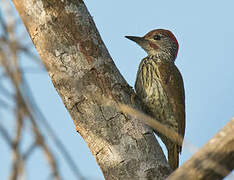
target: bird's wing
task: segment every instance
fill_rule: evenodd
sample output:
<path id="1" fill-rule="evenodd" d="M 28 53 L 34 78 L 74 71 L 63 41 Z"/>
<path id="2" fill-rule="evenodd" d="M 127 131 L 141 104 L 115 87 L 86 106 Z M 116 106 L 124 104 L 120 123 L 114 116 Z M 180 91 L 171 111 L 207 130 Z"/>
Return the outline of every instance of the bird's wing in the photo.
<path id="1" fill-rule="evenodd" d="M 184 137 L 185 129 L 185 97 L 183 80 L 181 74 L 175 64 L 170 62 L 163 62 L 161 61 L 157 63 L 156 69 L 158 78 L 160 81 L 162 86 L 168 97 L 173 110 L 173 112 L 175 116 L 179 126 L 178 127 L 178 133 L 183 137 Z"/>

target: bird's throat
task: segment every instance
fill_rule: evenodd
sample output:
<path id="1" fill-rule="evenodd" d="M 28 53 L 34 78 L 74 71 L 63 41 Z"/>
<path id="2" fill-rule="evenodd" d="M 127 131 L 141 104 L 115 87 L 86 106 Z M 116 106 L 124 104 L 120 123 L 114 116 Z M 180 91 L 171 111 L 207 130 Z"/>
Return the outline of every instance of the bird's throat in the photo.
<path id="1" fill-rule="evenodd" d="M 161 61 L 174 62 L 175 61 L 175 57 L 168 53 L 164 52 L 160 51 L 162 52 L 158 52 L 153 54 L 148 54 L 148 58 L 149 57 L 156 60 L 156 59 L 160 59 Z"/>

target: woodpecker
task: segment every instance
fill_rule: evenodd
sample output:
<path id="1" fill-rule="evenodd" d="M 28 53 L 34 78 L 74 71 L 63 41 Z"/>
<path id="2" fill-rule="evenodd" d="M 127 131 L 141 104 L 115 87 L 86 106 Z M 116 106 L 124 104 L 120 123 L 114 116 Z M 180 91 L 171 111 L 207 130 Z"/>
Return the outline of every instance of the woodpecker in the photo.
<path id="1" fill-rule="evenodd" d="M 143 59 L 140 64 L 138 70 L 135 85 L 136 94 L 143 103 L 145 112 L 157 120 L 164 125 L 178 133 L 183 139 L 185 131 L 185 97 L 183 81 L 182 77 L 180 72 L 174 63 L 178 53 L 179 45 L 177 41 L 175 36 L 168 30 L 161 29 L 157 29 L 149 32 L 143 37 L 129 36 L 124 36 L 133 41 L 143 48 L 147 52 L 148 56 Z M 180 154 L 183 146 L 177 144 L 165 136 L 158 132 L 155 132 L 162 140 L 166 147 L 168 152 L 168 161 L 170 166 L 174 171 L 179 165 L 179 152 Z"/>

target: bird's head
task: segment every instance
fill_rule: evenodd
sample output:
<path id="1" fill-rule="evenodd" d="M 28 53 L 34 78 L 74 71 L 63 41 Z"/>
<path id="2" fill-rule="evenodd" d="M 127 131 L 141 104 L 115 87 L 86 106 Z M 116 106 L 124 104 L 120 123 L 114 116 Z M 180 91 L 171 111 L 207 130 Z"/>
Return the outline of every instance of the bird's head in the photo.
<path id="1" fill-rule="evenodd" d="M 149 32 L 144 36 L 143 37 L 131 36 L 124 36 L 127 38 L 135 42 L 143 48 L 148 54 L 150 57 L 150 55 L 157 56 L 160 58 L 164 58 L 165 59 L 174 61 L 176 58 L 178 52 L 179 46 L 175 36 L 168 30 L 161 29 L 157 29 Z"/>

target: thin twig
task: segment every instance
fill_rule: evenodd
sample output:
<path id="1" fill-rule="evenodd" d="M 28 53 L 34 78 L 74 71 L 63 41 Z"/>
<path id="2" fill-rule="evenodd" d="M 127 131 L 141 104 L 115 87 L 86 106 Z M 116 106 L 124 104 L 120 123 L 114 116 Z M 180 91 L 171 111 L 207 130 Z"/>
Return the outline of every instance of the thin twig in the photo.
<path id="1" fill-rule="evenodd" d="M 18 97 L 20 100 L 25 111 L 29 117 L 30 120 L 32 124 L 33 130 L 36 136 L 38 144 L 39 144 L 45 154 L 50 165 L 55 178 L 56 179 L 61 179 L 57 169 L 57 167 L 55 159 L 52 154 L 50 149 L 48 147 L 44 141 L 42 136 L 37 126 L 37 124 L 33 116 L 33 115 L 27 105 L 20 90 L 19 85 L 18 77 L 15 77 L 10 70 L 7 63 L 6 62 L 6 58 L 4 54 L 0 51 L 1 62 L 4 67 L 6 72 L 10 78 L 14 87 L 18 93 Z"/>
<path id="2" fill-rule="evenodd" d="M 7 131 L 6 127 L 5 129 L 4 127 L 1 123 L 0 121 L 0 133 L 3 138 L 9 146 L 10 148 L 14 145 L 13 144 L 12 140 L 8 132 Z"/>
<path id="3" fill-rule="evenodd" d="M 47 131 L 54 142 L 56 146 L 59 150 L 65 159 L 68 165 L 72 171 L 73 173 L 77 178 L 78 179 L 83 180 L 85 179 L 82 175 L 74 160 L 72 158 L 66 148 L 62 142 L 58 137 L 55 132 L 50 125 L 43 114 L 40 109 L 35 102 L 35 100 L 32 95 L 31 97 L 32 92 L 30 88 L 26 79 L 23 75 L 22 77 L 23 85 L 23 92 L 24 92 L 29 96 L 24 96 L 27 100 L 26 102 L 28 103 L 28 107 L 32 107 L 31 110 L 33 112 L 37 114 L 37 117 L 39 117 L 39 121 L 44 127 Z"/>

